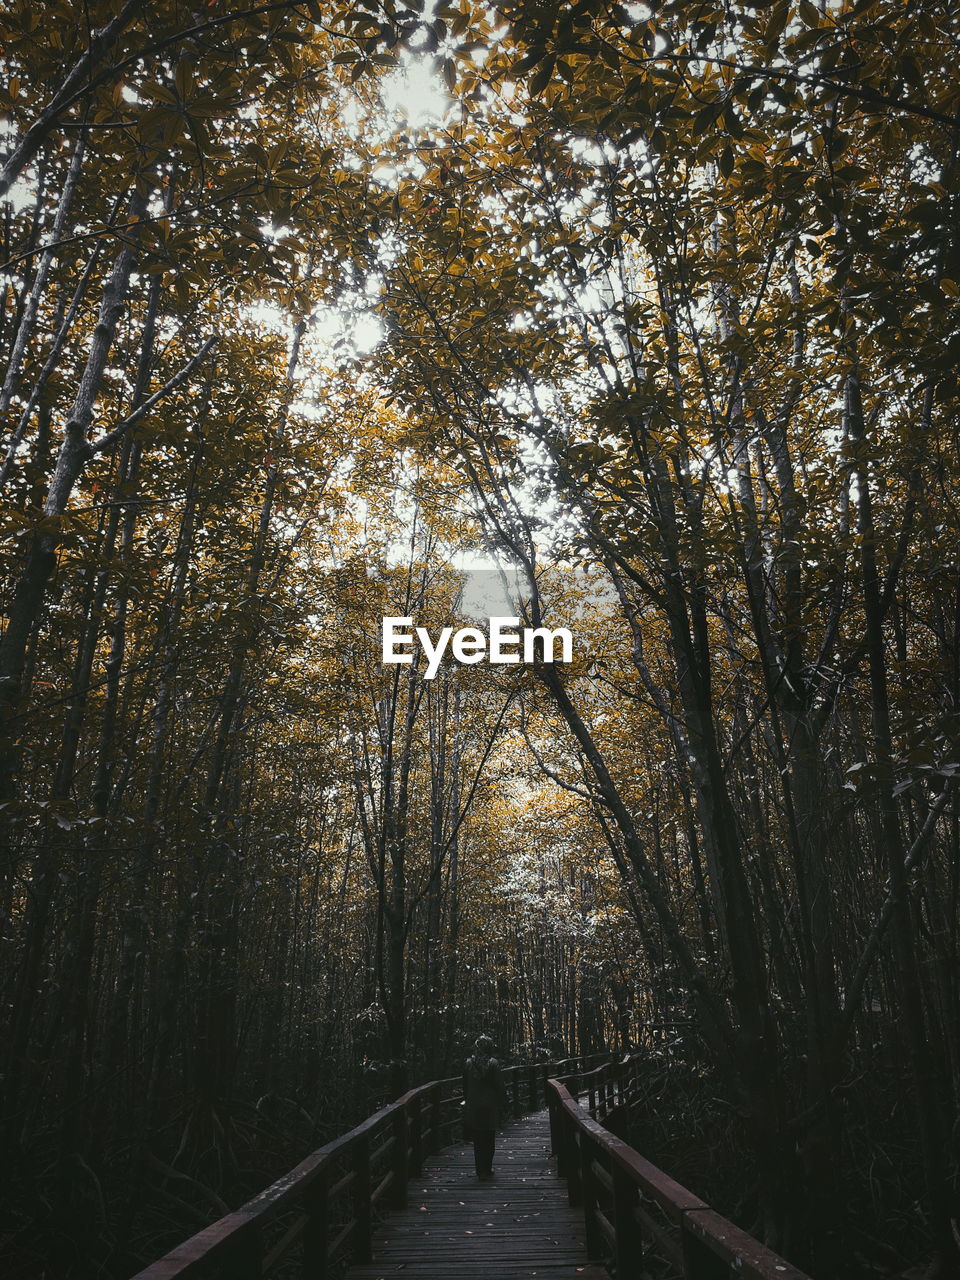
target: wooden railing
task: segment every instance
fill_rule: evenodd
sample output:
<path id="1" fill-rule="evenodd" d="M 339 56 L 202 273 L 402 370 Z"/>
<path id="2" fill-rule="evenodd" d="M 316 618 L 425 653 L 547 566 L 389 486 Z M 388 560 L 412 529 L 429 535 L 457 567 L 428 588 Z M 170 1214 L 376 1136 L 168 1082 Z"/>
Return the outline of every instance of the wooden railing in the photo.
<path id="1" fill-rule="evenodd" d="M 324 1280 L 337 1272 L 343 1261 L 371 1261 L 371 1239 L 376 1213 L 405 1205 L 408 1178 L 419 1172 L 425 1156 L 456 1140 L 461 1124 L 462 1078 L 456 1077 L 421 1085 L 385 1107 L 346 1134 L 317 1149 L 298 1166 L 246 1204 L 201 1231 L 137 1274 L 134 1280 L 171 1280 L 189 1277 L 260 1280 L 283 1266 L 285 1277 L 299 1273 L 311 1280 Z M 610 1054 L 596 1054 L 554 1062 L 526 1064 L 503 1069 L 514 1113 L 518 1116 L 546 1105 L 548 1078 L 576 1076 Z"/>
<path id="2" fill-rule="evenodd" d="M 588 1257 L 605 1263 L 618 1280 L 634 1280 L 650 1274 L 653 1257 L 668 1264 L 673 1274 L 689 1280 L 807 1280 L 805 1274 L 740 1229 L 640 1155 L 600 1124 L 617 1107 L 629 1104 L 638 1092 L 641 1059 L 637 1055 L 587 1071 L 581 1068 L 548 1082 L 551 1140 L 561 1176 L 567 1179 L 570 1203 L 583 1207 Z M 587 1094 L 586 1109 L 576 1098 Z"/>

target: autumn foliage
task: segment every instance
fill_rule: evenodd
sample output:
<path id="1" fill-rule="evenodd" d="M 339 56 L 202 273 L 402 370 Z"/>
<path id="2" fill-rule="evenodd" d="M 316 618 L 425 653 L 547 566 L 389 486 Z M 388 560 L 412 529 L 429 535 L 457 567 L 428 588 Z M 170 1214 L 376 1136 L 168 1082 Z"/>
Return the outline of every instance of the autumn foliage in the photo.
<path id="1" fill-rule="evenodd" d="M 0 953 L 4 1260 L 15 1274 L 123 1277 L 409 1083 L 457 1071 L 465 1043 L 487 1029 L 512 1053 L 646 1045 L 651 1056 L 649 1113 L 633 1120 L 667 1169 L 701 1135 L 687 1179 L 728 1198 L 722 1208 L 817 1277 L 957 1273 L 960 996 L 958 441 L 960 25 L 952 6 L 882 0 L 534 4 L 267 3 L 9 2 L 0 17 L 6 80 L 0 91 L 0 523 Z M 573 662 L 529 668 L 382 666 L 378 627 L 388 614 L 440 629 L 466 619 L 466 558 L 497 557 L 520 579 L 524 623 L 573 629 Z"/>

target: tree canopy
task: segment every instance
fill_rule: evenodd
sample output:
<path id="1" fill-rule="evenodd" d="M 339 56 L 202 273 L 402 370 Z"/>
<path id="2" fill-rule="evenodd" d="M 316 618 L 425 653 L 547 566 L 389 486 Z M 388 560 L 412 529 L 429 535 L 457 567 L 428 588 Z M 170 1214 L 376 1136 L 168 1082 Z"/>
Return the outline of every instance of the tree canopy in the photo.
<path id="1" fill-rule="evenodd" d="M 960 356 L 960 16 L 948 3 L 850 0 L 449 3 L 56 3 L 9 2 L 0 18 L 6 81 L 0 92 L 0 523 L 0 940 L 4 1016 L 2 1106 L 9 1256 L 20 1271 L 122 1277 L 329 1134 L 415 1082 L 451 1073 L 481 1030 L 516 1055 L 646 1045 L 663 1115 L 678 1107 L 663 1162 L 699 1116 L 707 1152 L 691 1175 L 729 1198 L 723 1209 L 817 1277 L 897 1275 L 912 1261 L 945 1278 L 957 1269 L 960 896 L 957 367 Z M 527 625 L 573 628 L 573 661 L 498 667 L 381 663 L 381 619 L 409 615 L 434 629 L 475 619 L 470 583 L 501 563 L 519 584 L 517 613 Z"/>

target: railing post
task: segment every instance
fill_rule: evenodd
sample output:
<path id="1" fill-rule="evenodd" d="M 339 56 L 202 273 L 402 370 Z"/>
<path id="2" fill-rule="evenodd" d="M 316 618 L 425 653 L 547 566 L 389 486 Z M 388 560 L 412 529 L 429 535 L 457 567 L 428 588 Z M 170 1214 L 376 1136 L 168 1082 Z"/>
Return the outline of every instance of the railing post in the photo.
<path id="1" fill-rule="evenodd" d="M 440 1138 L 441 1131 L 440 1126 L 440 1120 L 442 1105 L 441 1086 L 438 1082 L 431 1091 L 431 1140 L 429 1148 L 431 1152 L 438 1151 L 441 1145 Z"/>
<path id="2" fill-rule="evenodd" d="M 582 1191 L 580 1177 L 580 1154 L 579 1149 L 580 1135 L 575 1123 L 566 1110 L 561 1109 L 561 1148 L 565 1172 L 568 1182 L 568 1199 L 571 1204 L 578 1205 L 582 1202 Z"/>
<path id="3" fill-rule="evenodd" d="M 561 1146 L 562 1140 L 560 1130 L 560 1112 L 559 1101 L 553 1090 L 547 1090 L 547 1100 L 551 1149 L 551 1154 L 557 1158 L 557 1172 L 560 1177 L 565 1176 L 563 1166 Z"/>
<path id="4" fill-rule="evenodd" d="M 615 1264 L 617 1280 L 632 1280 L 643 1273 L 643 1244 L 635 1213 L 638 1200 L 638 1189 L 622 1170 L 612 1165 L 614 1222 L 616 1234 Z"/>
<path id="5" fill-rule="evenodd" d="M 589 1259 L 599 1259 L 602 1255 L 602 1236 L 595 1215 L 598 1204 L 596 1181 L 592 1169 L 593 1154 L 592 1142 L 581 1132 L 579 1146 L 580 1186 L 584 1218 L 586 1251 Z"/>
<path id="6" fill-rule="evenodd" d="M 638 1061 L 634 1060 L 629 1064 L 629 1068 L 626 1076 L 624 1089 L 626 1105 L 629 1105 L 635 1097 L 638 1091 L 638 1083 L 640 1071 L 640 1066 Z"/>
<path id="7" fill-rule="evenodd" d="M 535 1112 L 538 1108 L 538 1074 L 535 1065 L 531 1064 L 527 1069 L 528 1085 L 528 1099 L 530 1112 Z"/>
<path id="8" fill-rule="evenodd" d="M 680 1220 L 680 1237 L 684 1280 L 728 1280 L 730 1272 L 725 1262 L 715 1254 L 689 1230 L 688 1214 L 683 1213 Z"/>
<path id="9" fill-rule="evenodd" d="M 392 1163 L 394 1182 L 391 1198 L 391 1206 L 396 1209 L 406 1208 L 407 1200 L 408 1157 L 408 1122 L 406 1104 L 397 1110 L 394 1120 L 394 1157 Z"/>
<path id="10" fill-rule="evenodd" d="M 353 1196 L 354 1216 L 353 1257 L 358 1264 L 372 1261 L 371 1236 L 371 1198 L 370 1143 L 369 1130 L 355 1143 L 352 1155 L 352 1162 L 354 1177 L 354 1192 Z"/>
<path id="11" fill-rule="evenodd" d="M 417 1174 L 421 1172 L 423 1161 L 422 1098 L 419 1093 L 411 1100 L 409 1119 L 408 1123 L 410 1140 L 410 1171 Z"/>
<path id="12" fill-rule="evenodd" d="M 568 1201 L 571 1206 L 580 1206 L 583 1202 L 582 1151 L 582 1136 L 570 1118 L 564 1113 L 562 1119 L 564 1133 L 562 1143 L 568 1188 Z"/>
<path id="13" fill-rule="evenodd" d="M 327 1280 L 327 1254 L 329 1246 L 329 1216 L 328 1195 L 329 1175 L 326 1168 L 322 1168 L 310 1187 L 305 1198 L 305 1205 L 308 1221 L 305 1231 L 302 1261 L 302 1273 L 305 1280 Z"/>

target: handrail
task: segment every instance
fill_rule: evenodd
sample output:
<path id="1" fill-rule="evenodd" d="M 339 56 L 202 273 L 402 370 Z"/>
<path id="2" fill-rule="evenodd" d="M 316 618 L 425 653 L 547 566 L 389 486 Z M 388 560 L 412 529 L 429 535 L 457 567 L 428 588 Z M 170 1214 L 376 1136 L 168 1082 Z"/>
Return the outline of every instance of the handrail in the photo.
<path id="1" fill-rule="evenodd" d="M 462 1077 L 457 1076 L 420 1085 L 375 1113 L 347 1133 L 327 1143 L 250 1201 L 202 1230 L 141 1271 L 132 1280 L 185 1280 L 189 1277 L 221 1277 L 225 1280 L 258 1280 L 271 1274 L 282 1261 L 288 1275 L 292 1250 L 300 1248 L 301 1274 L 311 1280 L 326 1280 L 345 1255 L 358 1263 L 372 1261 L 371 1242 L 376 1206 L 403 1208 L 408 1178 L 420 1171 L 424 1156 L 448 1144 L 460 1120 Z M 546 1102 L 548 1078 L 564 1073 L 583 1073 L 584 1064 L 610 1056 L 608 1052 L 541 1063 L 535 1062 L 503 1069 L 514 1114 L 536 1110 Z"/>
<path id="2" fill-rule="evenodd" d="M 805 1274 L 739 1228 L 603 1127 L 602 1123 L 616 1107 L 628 1105 L 638 1093 L 641 1056 L 634 1055 L 587 1072 L 580 1071 L 547 1080 L 552 1148 L 557 1158 L 558 1172 L 567 1179 L 570 1204 L 583 1207 L 588 1256 L 613 1268 L 618 1280 L 633 1280 L 645 1273 L 645 1259 L 653 1254 L 670 1262 L 685 1280 L 810 1280 Z M 590 1094 L 586 1110 L 574 1094 Z"/>

